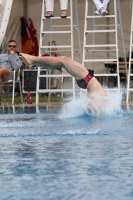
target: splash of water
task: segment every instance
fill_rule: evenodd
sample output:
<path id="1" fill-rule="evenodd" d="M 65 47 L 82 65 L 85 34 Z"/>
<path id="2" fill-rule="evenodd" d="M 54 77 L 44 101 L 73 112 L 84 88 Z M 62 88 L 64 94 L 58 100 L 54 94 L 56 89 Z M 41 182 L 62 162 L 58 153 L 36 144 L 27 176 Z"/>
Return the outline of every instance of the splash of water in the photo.
<path id="1" fill-rule="evenodd" d="M 64 105 L 60 114 L 60 117 L 63 118 L 70 118 L 87 116 L 100 117 L 107 117 L 105 118 L 116 117 L 121 116 L 123 113 L 121 106 L 121 103 L 123 91 L 121 90 L 117 90 L 115 91 L 106 91 L 107 95 L 105 97 L 98 95 L 94 93 L 91 94 L 90 98 L 88 98 L 87 92 L 81 93 L 80 94 L 78 98 L 73 100 L 74 99 L 69 99 L 69 102 Z M 102 101 L 107 102 L 103 105 L 102 106 L 100 102 L 104 102 Z"/>
<path id="2" fill-rule="evenodd" d="M 83 105 L 83 101 L 82 100 L 84 99 L 80 98 L 78 99 L 76 99 L 72 100 L 74 99 L 69 99 L 69 102 L 65 104 L 62 108 L 60 115 L 61 118 L 68 118 L 79 117 L 85 115 L 86 113 L 82 105 Z"/>

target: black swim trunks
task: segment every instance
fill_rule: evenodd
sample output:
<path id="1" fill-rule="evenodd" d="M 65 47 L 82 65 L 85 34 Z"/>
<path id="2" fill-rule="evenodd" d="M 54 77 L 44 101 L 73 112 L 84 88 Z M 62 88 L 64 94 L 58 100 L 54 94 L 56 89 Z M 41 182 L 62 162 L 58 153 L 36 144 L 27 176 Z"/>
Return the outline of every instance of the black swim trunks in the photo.
<path id="1" fill-rule="evenodd" d="M 90 69 L 88 69 L 89 73 L 87 75 L 84 79 L 76 80 L 78 86 L 83 89 L 86 89 L 88 84 L 92 77 L 94 77 L 94 71 Z"/>

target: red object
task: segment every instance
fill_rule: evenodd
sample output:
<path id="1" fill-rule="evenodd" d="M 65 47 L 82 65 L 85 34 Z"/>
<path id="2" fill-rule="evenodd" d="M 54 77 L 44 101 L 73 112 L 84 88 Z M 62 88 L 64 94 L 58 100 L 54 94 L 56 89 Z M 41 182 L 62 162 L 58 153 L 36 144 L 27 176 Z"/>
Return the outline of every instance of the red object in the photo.
<path id="1" fill-rule="evenodd" d="M 34 27 L 32 20 L 29 18 L 27 18 L 28 29 L 31 37 L 31 41 L 33 52 L 35 56 L 38 56 L 39 47 L 38 44 L 37 36 L 36 32 L 37 32 L 35 28 Z"/>
<path id="2" fill-rule="evenodd" d="M 31 19 L 29 19 L 22 17 L 21 20 L 21 37 L 22 51 L 23 53 L 32 54 L 30 55 L 35 54 L 33 55 L 38 56 L 38 52 L 39 48 L 37 39 L 36 30 L 33 25 L 33 23 Z"/>
<path id="3" fill-rule="evenodd" d="M 21 19 L 21 38 L 22 52 L 25 53 L 33 55 L 31 54 L 33 54 L 33 50 L 32 47 L 29 33 L 28 29 L 28 25 L 26 20 L 23 16 Z"/>
<path id="4" fill-rule="evenodd" d="M 55 52 L 55 57 L 61 56 L 61 54 L 56 54 Z M 51 56 L 45 53 L 41 56 Z"/>
<path id="5" fill-rule="evenodd" d="M 49 56 L 49 55 L 45 53 L 41 56 Z"/>
<path id="6" fill-rule="evenodd" d="M 32 104 L 32 99 L 30 91 L 27 93 L 27 104 Z"/>
<path id="7" fill-rule="evenodd" d="M 86 83 L 90 83 L 89 82 L 92 78 L 91 74 L 89 72 L 88 74 L 84 79 Z"/>

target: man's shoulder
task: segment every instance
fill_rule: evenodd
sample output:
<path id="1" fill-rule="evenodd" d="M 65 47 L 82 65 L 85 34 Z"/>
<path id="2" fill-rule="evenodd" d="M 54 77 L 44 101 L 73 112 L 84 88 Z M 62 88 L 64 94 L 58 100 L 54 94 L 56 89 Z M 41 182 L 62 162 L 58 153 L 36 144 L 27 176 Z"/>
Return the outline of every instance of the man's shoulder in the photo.
<path id="1" fill-rule="evenodd" d="M 9 54 L 7 53 L 3 53 L 1 54 L 0 55 L 1 56 Z"/>
<path id="2" fill-rule="evenodd" d="M 0 58 L 7 57 L 9 55 L 6 53 L 2 54 L 0 54 Z"/>

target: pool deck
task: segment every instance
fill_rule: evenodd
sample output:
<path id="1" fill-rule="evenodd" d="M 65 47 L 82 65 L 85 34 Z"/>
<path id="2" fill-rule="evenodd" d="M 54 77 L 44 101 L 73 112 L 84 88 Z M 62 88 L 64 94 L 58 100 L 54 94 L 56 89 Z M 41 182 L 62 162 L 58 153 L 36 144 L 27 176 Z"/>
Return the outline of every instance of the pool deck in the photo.
<path id="1" fill-rule="evenodd" d="M 13 106 L 17 107 L 30 106 L 36 106 L 36 103 L 34 102 L 31 104 L 23 103 L 19 103 L 12 105 L 11 103 L 3 102 L 1 104 L 0 102 L 0 107 L 4 107 L 2 106 L 6 107 L 10 107 Z M 43 102 L 45 103 L 42 102 L 37 104 L 39 105 L 37 106 L 61 106 L 65 104 L 67 102 Z M 126 101 L 122 101 L 121 105 L 122 104 L 123 105 L 127 105 Z M 128 105 L 133 105 L 133 101 L 129 101 Z"/>
<path id="2" fill-rule="evenodd" d="M 3 101 L 0 105 L 0 107 L 4 107 L 2 106 L 6 107 L 15 106 L 16 107 L 31 106 L 36 106 L 36 103 L 35 102 L 31 104 L 23 103 L 18 103 L 13 105 L 10 103 L 8 103 L 4 102 L 3 104 Z M 37 105 L 39 106 L 61 106 L 65 104 L 62 102 L 46 102 L 42 103 L 42 102 Z"/>

